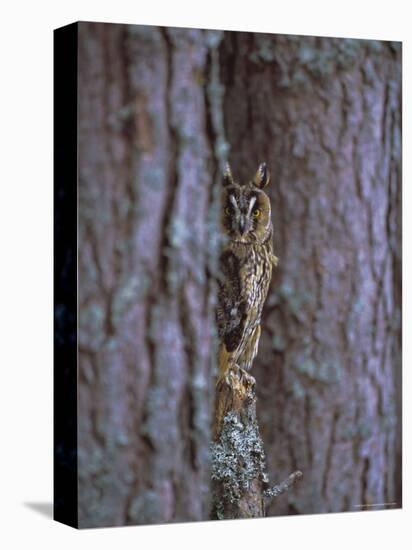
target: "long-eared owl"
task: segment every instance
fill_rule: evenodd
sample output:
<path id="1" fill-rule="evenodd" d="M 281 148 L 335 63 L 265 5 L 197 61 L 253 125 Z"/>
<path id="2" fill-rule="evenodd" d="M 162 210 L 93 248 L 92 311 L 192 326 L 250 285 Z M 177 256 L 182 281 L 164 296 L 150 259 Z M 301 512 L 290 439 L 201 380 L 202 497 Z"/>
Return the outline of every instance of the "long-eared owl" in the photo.
<path id="1" fill-rule="evenodd" d="M 262 310 L 267 294 L 272 274 L 272 267 L 278 264 L 273 252 L 273 232 L 270 201 L 263 189 L 269 182 L 270 176 L 265 163 L 261 163 L 253 179 L 244 185 L 236 183 L 228 164 L 223 177 L 221 223 L 223 232 L 227 239 L 220 256 L 220 267 L 221 277 L 219 282 L 217 316 L 219 339 L 219 378 L 224 377 L 230 367 L 236 366 L 246 370 L 250 369 L 257 352 L 260 335 L 260 325 Z"/>

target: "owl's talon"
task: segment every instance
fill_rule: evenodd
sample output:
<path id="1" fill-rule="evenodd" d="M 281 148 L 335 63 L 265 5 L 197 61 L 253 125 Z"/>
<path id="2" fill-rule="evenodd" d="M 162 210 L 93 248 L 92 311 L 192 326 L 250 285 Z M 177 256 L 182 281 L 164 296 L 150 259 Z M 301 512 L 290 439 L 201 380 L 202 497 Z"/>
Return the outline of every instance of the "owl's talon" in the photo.
<path id="1" fill-rule="evenodd" d="M 236 377 L 245 385 L 247 385 L 254 386 L 256 382 L 254 377 L 251 375 L 243 368 L 238 365 L 233 365 L 230 370 L 231 370 Z"/>
<path id="2" fill-rule="evenodd" d="M 241 371 L 241 379 L 246 382 L 246 384 L 252 387 L 254 386 L 256 382 L 255 378 L 246 371 L 244 369 L 240 369 Z"/>

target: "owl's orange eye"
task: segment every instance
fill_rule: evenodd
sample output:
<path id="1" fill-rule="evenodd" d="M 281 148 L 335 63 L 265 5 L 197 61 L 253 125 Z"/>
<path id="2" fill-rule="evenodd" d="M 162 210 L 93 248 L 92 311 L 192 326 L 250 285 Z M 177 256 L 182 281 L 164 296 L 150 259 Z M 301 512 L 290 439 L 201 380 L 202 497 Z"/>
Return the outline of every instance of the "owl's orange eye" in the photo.
<path id="1" fill-rule="evenodd" d="M 258 218 L 261 214 L 261 210 L 259 209 L 255 209 L 253 212 L 253 217 Z"/>
<path id="2" fill-rule="evenodd" d="M 224 210 L 224 211 L 226 215 L 230 215 L 231 213 L 231 209 L 228 207 L 227 206 Z"/>

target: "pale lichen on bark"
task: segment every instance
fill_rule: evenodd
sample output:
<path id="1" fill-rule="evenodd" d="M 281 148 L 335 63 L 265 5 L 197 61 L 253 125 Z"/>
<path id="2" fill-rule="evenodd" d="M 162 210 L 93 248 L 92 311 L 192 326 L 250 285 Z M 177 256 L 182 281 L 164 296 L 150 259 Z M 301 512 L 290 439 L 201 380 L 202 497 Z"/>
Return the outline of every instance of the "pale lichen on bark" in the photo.
<path id="1" fill-rule="evenodd" d="M 212 465 L 212 480 L 220 485 L 219 491 L 214 496 L 215 512 L 218 519 L 226 518 L 229 510 L 233 509 L 250 489 L 251 483 L 256 479 L 262 482 L 267 482 L 267 475 L 265 469 L 265 457 L 262 440 L 256 422 L 252 420 L 250 424 L 242 422 L 239 415 L 232 411 L 224 417 L 222 430 L 218 440 L 212 443 L 211 449 Z"/>

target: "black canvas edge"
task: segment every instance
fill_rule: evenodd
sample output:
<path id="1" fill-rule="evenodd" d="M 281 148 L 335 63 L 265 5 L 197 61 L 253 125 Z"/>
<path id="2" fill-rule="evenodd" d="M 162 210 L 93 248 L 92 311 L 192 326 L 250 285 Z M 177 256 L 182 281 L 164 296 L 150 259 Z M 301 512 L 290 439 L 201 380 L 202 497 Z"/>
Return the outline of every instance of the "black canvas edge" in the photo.
<path id="1" fill-rule="evenodd" d="M 54 58 L 53 62 L 54 102 L 54 153 L 53 157 L 54 197 L 54 377 L 53 385 L 54 397 L 54 504 L 54 520 L 78 528 L 78 516 L 77 389 L 77 191 L 77 132 L 78 128 L 77 101 L 78 67 L 78 23 L 73 24 L 54 30 Z"/>

